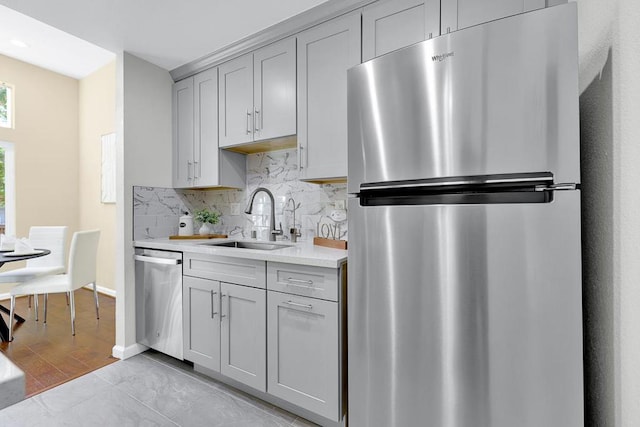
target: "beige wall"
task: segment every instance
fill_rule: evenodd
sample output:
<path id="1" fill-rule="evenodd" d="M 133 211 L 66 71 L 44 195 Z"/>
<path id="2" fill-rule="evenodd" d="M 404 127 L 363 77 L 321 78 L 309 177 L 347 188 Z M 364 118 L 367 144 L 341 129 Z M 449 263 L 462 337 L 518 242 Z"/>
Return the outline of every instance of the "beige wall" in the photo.
<path id="1" fill-rule="evenodd" d="M 78 111 L 79 81 L 38 67 L 0 55 L 0 80 L 12 84 L 15 89 L 15 129 L 0 128 L 0 141 L 15 143 L 16 175 L 16 236 L 27 236 L 31 225 L 67 225 L 72 233 L 78 228 L 79 197 L 78 192 Z M 6 286 L 0 286 L 0 293 L 6 292 Z M 18 267 L 20 263 L 2 268 Z"/>
<path id="2" fill-rule="evenodd" d="M 98 251 L 97 280 L 98 286 L 115 290 L 114 276 L 115 272 L 115 245 L 116 211 L 115 204 L 101 204 L 101 136 L 115 132 L 116 72 L 116 65 L 115 60 L 110 64 L 79 81 L 79 228 L 84 230 L 91 229 L 100 229 L 101 233 Z"/>

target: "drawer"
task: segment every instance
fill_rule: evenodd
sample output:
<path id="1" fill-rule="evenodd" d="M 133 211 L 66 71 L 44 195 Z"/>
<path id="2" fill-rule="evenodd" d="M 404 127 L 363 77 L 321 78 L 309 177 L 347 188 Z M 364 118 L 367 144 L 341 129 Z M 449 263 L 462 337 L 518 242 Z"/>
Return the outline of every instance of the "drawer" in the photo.
<path id="1" fill-rule="evenodd" d="M 187 276 L 203 278 L 212 280 L 255 287 L 264 289 L 266 286 L 266 261 L 212 255 L 189 253 L 185 253 L 183 261 L 183 274 Z"/>
<path id="2" fill-rule="evenodd" d="M 333 301 L 338 301 L 339 273 L 339 269 L 307 266 L 273 262 L 267 262 L 267 289 L 283 292 L 296 295 L 305 296 Z"/>

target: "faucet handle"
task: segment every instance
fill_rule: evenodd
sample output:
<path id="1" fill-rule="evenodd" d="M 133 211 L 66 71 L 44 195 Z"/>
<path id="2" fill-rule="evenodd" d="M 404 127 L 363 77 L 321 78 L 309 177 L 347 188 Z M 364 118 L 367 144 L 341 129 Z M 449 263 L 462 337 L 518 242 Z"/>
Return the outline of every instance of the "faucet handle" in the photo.
<path id="1" fill-rule="evenodd" d="M 271 234 L 274 235 L 283 235 L 283 231 L 281 221 L 279 224 L 279 229 L 275 229 L 271 231 Z"/>
<path id="2" fill-rule="evenodd" d="M 290 232 L 291 240 L 294 244 L 295 243 L 297 242 L 297 238 L 302 236 L 300 229 L 299 229 L 294 226 L 295 227 L 290 228 Z"/>

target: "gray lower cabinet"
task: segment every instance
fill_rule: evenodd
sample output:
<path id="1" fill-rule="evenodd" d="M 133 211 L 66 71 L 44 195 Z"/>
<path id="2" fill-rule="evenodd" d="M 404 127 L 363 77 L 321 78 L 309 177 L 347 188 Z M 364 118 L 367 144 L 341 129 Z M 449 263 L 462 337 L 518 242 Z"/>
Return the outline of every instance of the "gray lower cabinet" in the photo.
<path id="1" fill-rule="evenodd" d="M 440 31 L 440 0 L 381 0 L 363 8 L 362 16 L 362 48 L 363 62 L 390 52 L 439 35 Z"/>
<path id="2" fill-rule="evenodd" d="M 513 15 L 546 7 L 546 0 L 442 0 L 441 5 L 441 32 L 442 34 Z"/>
<path id="3" fill-rule="evenodd" d="M 316 299 L 269 291 L 267 298 L 267 306 L 268 338 L 267 342 L 268 374 L 267 391 L 271 394 L 334 421 L 340 421 L 339 405 L 340 391 L 338 308 L 337 302 Z"/>
<path id="4" fill-rule="evenodd" d="M 266 391 L 266 290 L 235 285 L 222 282 L 221 290 L 221 373 L 226 376 L 250 386 L 262 392 Z"/>
<path id="5" fill-rule="evenodd" d="M 298 34 L 297 38 L 298 108 L 298 139 L 300 179 L 312 181 L 326 181 L 346 177 L 347 173 L 347 70 L 361 62 L 361 15 L 359 10 L 331 20 Z"/>
<path id="6" fill-rule="evenodd" d="M 266 318 L 265 261 L 191 253 L 183 253 L 183 295 L 184 359 L 233 379 L 262 392 L 266 392 Z"/>
<path id="7" fill-rule="evenodd" d="M 183 280 L 183 299 L 184 359 L 198 364 L 220 373 L 220 282 L 211 280 L 185 276 Z"/>
<path id="8" fill-rule="evenodd" d="M 246 391 L 323 425 L 343 425 L 346 408 L 346 368 L 343 364 L 346 360 L 346 309 L 344 297 L 346 290 L 346 265 L 339 268 L 332 268 L 265 261 L 197 253 L 183 253 L 183 295 L 184 359 L 192 362 L 210 375 L 236 386 L 240 383 L 247 386 Z"/>

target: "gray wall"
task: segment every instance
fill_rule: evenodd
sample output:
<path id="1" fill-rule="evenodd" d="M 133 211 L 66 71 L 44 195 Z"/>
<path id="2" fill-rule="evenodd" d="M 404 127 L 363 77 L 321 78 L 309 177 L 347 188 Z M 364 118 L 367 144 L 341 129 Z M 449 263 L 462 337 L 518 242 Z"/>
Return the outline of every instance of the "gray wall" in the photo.
<path id="1" fill-rule="evenodd" d="M 580 96 L 582 211 L 583 271 L 584 351 L 585 377 L 585 413 L 587 426 L 614 426 L 614 341 L 613 232 L 613 123 L 612 119 L 613 105 L 612 59 L 610 49 L 608 59 L 600 76 L 595 79 Z"/>

